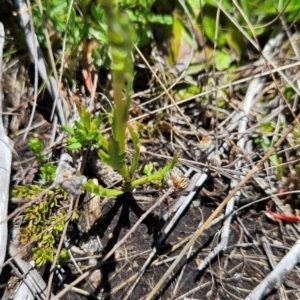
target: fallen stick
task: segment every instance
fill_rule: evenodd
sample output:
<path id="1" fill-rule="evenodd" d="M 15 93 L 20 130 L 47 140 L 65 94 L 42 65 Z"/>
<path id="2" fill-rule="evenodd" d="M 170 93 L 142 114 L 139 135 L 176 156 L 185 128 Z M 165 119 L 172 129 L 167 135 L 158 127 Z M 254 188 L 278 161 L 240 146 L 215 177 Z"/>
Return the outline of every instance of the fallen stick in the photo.
<path id="1" fill-rule="evenodd" d="M 290 250 L 282 259 L 274 269 L 247 297 L 246 300 L 258 300 L 263 298 L 269 294 L 272 290 L 280 287 L 291 270 L 293 269 L 300 259 L 300 239 L 298 239 L 295 244 Z"/>

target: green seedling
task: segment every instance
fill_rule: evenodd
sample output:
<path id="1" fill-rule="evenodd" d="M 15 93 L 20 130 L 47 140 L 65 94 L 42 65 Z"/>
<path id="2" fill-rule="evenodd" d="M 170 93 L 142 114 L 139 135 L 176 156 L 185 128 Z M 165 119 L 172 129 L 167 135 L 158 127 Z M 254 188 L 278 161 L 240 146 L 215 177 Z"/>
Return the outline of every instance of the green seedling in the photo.
<path id="1" fill-rule="evenodd" d="M 168 162 L 164 167 L 154 171 L 152 163 L 146 165 L 144 168 L 143 173 L 146 175 L 132 182 L 131 186 L 134 187 L 147 183 L 151 182 L 152 183 L 156 183 L 157 185 L 161 185 L 163 180 L 166 176 L 169 171 L 174 168 L 174 167 L 178 161 L 178 158 L 176 154 L 175 154 L 173 159 L 172 162 Z"/>
<path id="2" fill-rule="evenodd" d="M 63 130 L 67 132 L 71 137 L 67 139 L 68 146 L 67 147 L 68 150 L 76 150 L 84 147 L 88 145 L 93 145 L 96 150 L 100 144 L 106 151 L 108 148 L 108 142 L 100 132 L 100 127 L 102 120 L 102 114 L 100 113 L 93 119 L 92 113 L 87 111 L 85 105 L 81 106 L 76 104 L 77 108 L 80 118 L 81 122 L 75 121 L 75 126 L 73 127 L 66 125 L 62 126 Z"/>
<path id="3" fill-rule="evenodd" d="M 39 168 L 40 174 L 39 172 L 40 183 L 45 183 L 52 182 L 55 180 L 56 166 L 52 165 L 54 164 L 49 162 L 44 164 Z"/>
<path id="4" fill-rule="evenodd" d="M 60 252 L 58 259 L 58 263 L 61 264 L 68 262 L 70 260 L 70 256 L 68 250 L 65 248 L 63 248 Z"/>
<path id="5" fill-rule="evenodd" d="M 44 163 L 47 162 L 48 158 L 47 155 L 42 154 L 44 148 L 43 144 L 40 139 L 35 137 L 31 137 L 28 142 L 28 145 L 31 151 L 34 156 L 40 163 Z"/>
<path id="6" fill-rule="evenodd" d="M 47 155 L 43 154 L 44 149 L 44 145 L 43 144 L 39 138 L 37 138 L 33 137 L 29 139 L 28 145 L 32 153 L 36 159 L 37 159 L 41 166 L 39 168 L 39 180 L 41 184 L 49 183 L 54 181 L 55 177 L 56 168 L 52 163 L 48 162 L 47 163 L 48 159 Z"/>

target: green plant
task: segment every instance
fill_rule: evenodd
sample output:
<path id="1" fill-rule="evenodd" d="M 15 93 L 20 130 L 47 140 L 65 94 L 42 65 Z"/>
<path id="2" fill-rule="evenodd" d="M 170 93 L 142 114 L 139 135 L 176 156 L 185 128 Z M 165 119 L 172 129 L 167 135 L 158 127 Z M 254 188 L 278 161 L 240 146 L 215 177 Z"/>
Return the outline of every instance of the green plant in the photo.
<path id="1" fill-rule="evenodd" d="M 32 248 L 33 254 L 33 259 L 37 266 L 42 266 L 48 261 L 52 261 L 55 249 L 55 245 L 58 240 L 66 222 L 67 214 L 66 210 L 63 208 L 58 209 L 57 204 L 57 195 L 65 194 L 59 187 L 54 191 L 48 191 L 42 200 L 28 208 L 25 211 L 23 222 L 19 234 L 20 243 L 27 243 L 32 241 L 36 241 L 36 246 Z M 15 186 L 12 191 L 12 196 L 29 200 L 35 199 L 40 193 L 44 191 L 44 188 L 37 185 L 27 184 L 29 185 Z"/>
<path id="2" fill-rule="evenodd" d="M 162 180 L 168 171 L 174 166 L 177 161 L 176 155 L 172 162 L 163 168 L 150 174 L 150 172 L 140 179 L 135 179 L 138 163 L 140 151 L 139 137 L 127 123 L 129 117 L 130 97 L 132 92 L 133 72 L 132 62 L 130 57 L 135 37 L 134 29 L 126 13 L 118 11 L 114 7 L 112 1 L 101 1 L 103 11 L 107 19 L 107 31 L 108 41 L 110 48 L 110 54 L 112 61 L 112 83 L 114 95 L 114 107 L 111 114 L 110 120 L 110 125 L 112 133 L 112 138 L 106 139 L 100 132 L 100 125 L 102 121 L 102 116 L 100 113 L 93 118 L 91 113 L 86 110 L 85 106 L 81 106 L 77 105 L 81 122 L 75 122 L 75 128 L 68 126 L 61 127 L 72 136 L 67 139 L 68 145 L 68 149 L 73 150 L 89 145 L 93 146 L 98 152 L 99 158 L 106 164 L 110 166 L 124 178 L 124 186 L 125 190 L 129 190 L 138 185 L 148 182 Z M 116 192 L 100 187 L 96 187 L 91 180 L 83 185 L 86 190 L 93 191 L 105 196 Z M 131 159 L 128 164 L 128 160 L 126 146 L 126 132 L 128 129 L 133 145 L 134 151 Z"/>
<path id="3" fill-rule="evenodd" d="M 67 138 L 67 149 L 72 150 L 82 149 L 91 146 L 98 151 L 98 155 L 106 164 L 110 166 L 121 175 L 123 176 L 125 182 L 124 186 L 127 191 L 137 186 L 150 182 L 160 184 L 170 169 L 172 169 L 177 162 L 177 157 L 176 153 L 171 163 L 167 163 L 162 169 L 154 170 L 153 164 L 150 163 L 144 166 L 142 171 L 144 175 L 140 178 L 135 178 L 138 165 L 139 153 L 139 137 L 127 123 L 123 124 L 124 129 L 128 128 L 134 147 L 134 152 L 131 160 L 127 165 L 126 160 L 126 149 L 122 152 L 118 152 L 120 148 L 119 144 L 114 139 L 108 139 L 101 134 L 100 129 L 102 119 L 102 115 L 100 113 L 93 118 L 91 112 L 87 112 L 85 106 L 77 105 L 80 118 L 80 121 L 76 121 L 74 128 L 70 126 L 61 126 L 71 137 Z M 114 189 L 110 189 L 95 185 L 92 180 L 88 180 L 83 186 L 85 190 L 104 196 L 110 197 L 117 196 L 123 193 L 123 190 Z M 126 136 L 124 136 L 124 141 L 119 142 L 123 142 L 125 148 Z M 112 126 L 116 126 L 114 123 L 114 119 L 112 117 Z"/>
<path id="4" fill-rule="evenodd" d="M 63 130 L 67 132 L 71 137 L 67 138 L 67 144 L 68 142 L 67 150 L 74 150 L 79 149 L 91 144 L 97 150 L 100 146 L 107 150 L 108 148 L 108 142 L 106 138 L 101 134 L 100 130 L 100 126 L 102 122 L 102 115 L 100 112 L 94 119 L 92 113 L 87 111 L 85 105 L 76 104 L 77 110 L 79 114 L 80 120 L 82 122 L 75 121 L 75 126 L 73 127 L 66 125 L 62 126 Z"/>
<path id="5" fill-rule="evenodd" d="M 37 159 L 41 166 L 39 168 L 39 179 L 40 183 L 44 184 L 49 183 L 54 181 L 55 177 L 56 167 L 52 163 L 48 162 L 48 158 L 47 155 L 43 154 L 44 148 L 43 144 L 40 139 L 35 137 L 31 137 L 28 142 L 28 145 L 32 153 L 36 159 Z"/>
<path id="6" fill-rule="evenodd" d="M 23 221 L 19 234 L 20 243 L 36 242 L 36 246 L 32 248 L 33 258 L 37 266 L 42 266 L 48 261 L 52 261 L 54 256 L 55 246 L 65 225 L 67 217 L 67 213 L 66 209 L 58 207 L 58 196 L 64 200 L 67 196 L 65 192 L 59 187 L 57 187 L 53 190 L 49 190 L 42 199 L 25 210 Z M 53 182 L 55 178 L 56 166 L 49 162 L 48 161 L 48 156 L 43 154 L 44 148 L 43 144 L 39 138 L 32 137 L 29 140 L 28 144 L 34 156 L 40 164 L 38 173 L 39 177 L 39 184 L 27 184 L 20 186 L 14 186 L 11 193 L 12 197 L 15 197 L 28 200 L 28 201 L 36 199 L 40 194 L 44 192 L 48 185 Z"/>
<path id="7" fill-rule="evenodd" d="M 87 88 L 91 91 L 91 73 L 95 66 L 109 67 L 111 59 L 110 55 L 106 17 L 107 10 L 103 9 L 104 3 L 100 1 L 84 0 L 75 1 L 71 7 L 71 0 L 48 0 L 42 1 L 42 10 L 43 18 L 41 18 L 41 13 L 36 0 L 32 4 L 33 18 L 38 39 L 41 45 L 45 48 L 51 46 L 54 52 L 57 53 L 62 49 L 62 36 L 66 35 L 65 56 L 67 60 L 65 64 L 67 70 L 66 74 L 69 74 L 77 68 L 79 62 L 81 62 L 82 71 L 85 78 Z M 115 10 L 118 10 L 121 14 L 125 13 L 129 18 L 138 34 L 135 37 L 134 42 L 141 46 L 148 43 L 151 35 L 151 24 L 155 23 L 166 24 L 171 24 L 173 20 L 172 15 L 162 15 L 152 12 L 152 7 L 156 1 L 154 0 L 122 0 L 112 2 Z M 51 45 L 47 45 L 45 30 L 45 26 L 50 37 Z M 73 77 L 69 76 L 70 80 Z"/>
<path id="8" fill-rule="evenodd" d="M 43 143 L 42 143 L 40 139 L 35 137 L 31 137 L 28 142 L 28 145 L 31 151 L 34 156 L 40 163 L 44 163 L 48 160 L 47 155 L 45 155 L 42 153 L 44 149 Z"/>
<path id="9" fill-rule="evenodd" d="M 244 58 L 244 50 L 249 44 L 248 40 L 243 34 L 224 13 L 220 7 L 222 7 L 232 18 L 238 24 L 244 29 L 249 36 L 253 38 L 253 34 L 260 39 L 264 35 L 270 36 L 281 30 L 281 26 L 280 22 L 274 22 L 279 15 L 283 14 L 288 22 L 295 24 L 299 18 L 298 0 L 284 1 L 276 1 L 270 0 L 262 1 L 256 0 L 250 1 L 242 0 L 233 2 L 230 0 L 224 0 L 220 1 L 214 0 L 186 0 L 185 3 L 188 9 L 184 9 L 177 0 L 175 3 L 176 10 L 173 10 L 173 23 L 169 26 L 170 30 L 170 34 L 165 36 L 164 40 L 164 44 L 168 44 L 168 48 L 163 50 L 168 53 L 166 59 L 171 67 L 182 58 L 182 53 L 188 47 L 192 50 L 193 46 L 198 44 L 199 52 L 205 55 L 205 59 L 197 62 L 197 54 L 187 70 L 187 74 L 197 74 L 214 64 L 218 71 L 228 70 L 236 67 L 236 62 L 240 63 Z M 173 1 L 159 1 L 165 12 L 169 10 Z M 203 44 L 193 43 L 192 31 L 196 37 L 200 37 L 205 41 Z M 190 14 L 191 20 L 187 19 L 187 10 Z"/>

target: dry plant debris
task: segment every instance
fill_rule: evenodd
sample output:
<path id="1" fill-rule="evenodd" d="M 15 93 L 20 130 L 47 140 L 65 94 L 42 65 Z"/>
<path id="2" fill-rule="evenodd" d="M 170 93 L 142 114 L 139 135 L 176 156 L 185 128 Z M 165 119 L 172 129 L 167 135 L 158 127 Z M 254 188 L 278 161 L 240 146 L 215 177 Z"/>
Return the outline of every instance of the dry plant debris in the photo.
<path id="1" fill-rule="evenodd" d="M 119 1 L 119 8 L 126 18 L 111 24 L 116 12 L 109 2 L 103 0 L 100 7 L 91 1 L 88 5 L 67 3 L 62 5 L 61 19 L 51 14 L 52 4 L 43 8 L 47 22 L 49 54 L 45 50 L 35 9 L 42 3 L 34 3 L 31 11 L 25 3 L 14 1 L 14 15 L 10 5 L 5 1 L 5 8 L 12 16 L 3 18 L 6 40 L 0 26 L 1 123 L 1 142 L 8 146 L 14 141 L 14 149 L 1 164 L 4 172 L 2 192 L 7 194 L 10 179 L 11 197 L 0 197 L 0 236 L 5 241 L 8 227 L 8 247 L 3 243 L 1 263 L 1 299 L 23 299 L 25 293 L 32 299 L 84 299 L 88 297 L 100 299 L 298 299 L 300 295 L 299 271 L 300 165 L 299 158 L 300 126 L 299 109 L 300 83 L 298 18 L 293 14 L 294 0 L 273 13 L 270 2 L 265 4 L 272 21 L 257 9 L 250 14 L 245 5 L 233 0 L 234 12 L 222 3 L 209 4 L 205 2 L 202 10 L 192 1 L 178 1 L 170 9 L 153 1 L 148 9 L 149 19 L 143 14 Z M 130 103 L 122 121 L 126 157 L 110 148 L 119 132 L 111 125 L 116 120 L 115 99 L 123 108 Z M 71 35 L 68 26 L 94 29 Z M 134 46 L 118 36 L 119 31 L 136 39 Z M 23 50 L 15 43 L 24 33 L 25 39 Z M 62 125 L 74 134 L 66 140 Z M 87 142 L 97 140 L 104 144 L 103 149 Z M 107 165 L 114 152 L 116 159 L 113 168 Z M 265 20 L 264 28 L 253 23 L 256 16 L 258 21 Z M 133 59 L 134 73 L 129 70 L 128 58 Z M 131 21 L 136 33 L 125 30 Z M 113 19 L 106 23 L 103 11 Z M 3 163 L 9 164 L 12 154 L 12 170 Z M 89 15 L 90 20 L 79 19 L 85 14 Z M 118 82 L 116 74 L 126 74 Z M 97 127 L 99 134 L 92 133 L 93 126 Z M 133 81 L 133 94 L 128 81 Z M 271 34 L 272 22 L 277 26 Z M 56 71 L 55 60 L 61 69 Z M 106 37 L 103 27 L 110 33 Z M 124 53 L 118 49 L 131 49 Z M 176 167 L 168 170 L 178 160 Z M 108 65 L 111 58 L 115 65 Z M 17 36 L 12 28 L 18 28 Z M 79 42 L 77 34 L 83 34 Z M 86 136 L 80 135 L 86 129 Z"/>

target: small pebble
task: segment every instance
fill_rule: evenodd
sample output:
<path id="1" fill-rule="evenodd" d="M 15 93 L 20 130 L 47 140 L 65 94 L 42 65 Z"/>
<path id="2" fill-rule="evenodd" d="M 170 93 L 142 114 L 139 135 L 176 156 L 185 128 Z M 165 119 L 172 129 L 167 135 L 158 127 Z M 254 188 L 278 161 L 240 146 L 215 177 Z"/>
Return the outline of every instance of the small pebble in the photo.
<path id="1" fill-rule="evenodd" d="M 199 200 L 195 200 L 192 202 L 192 206 L 195 207 L 195 208 L 200 206 L 200 201 Z"/>
<path id="2" fill-rule="evenodd" d="M 101 274 L 100 270 L 96 270 L 93 272 L 92 273 L 89 278 L 92 283 L 93 287 L 96 288 L 97 288 L 100 282 L 102 277 Z"/>
<path id="3" fill-rule="evenodd" d="M 95 266 L 97 264 L 97 260 L 94 258 L 92 258 L 88 260 L 88 264 L 91 266 Z"/>

